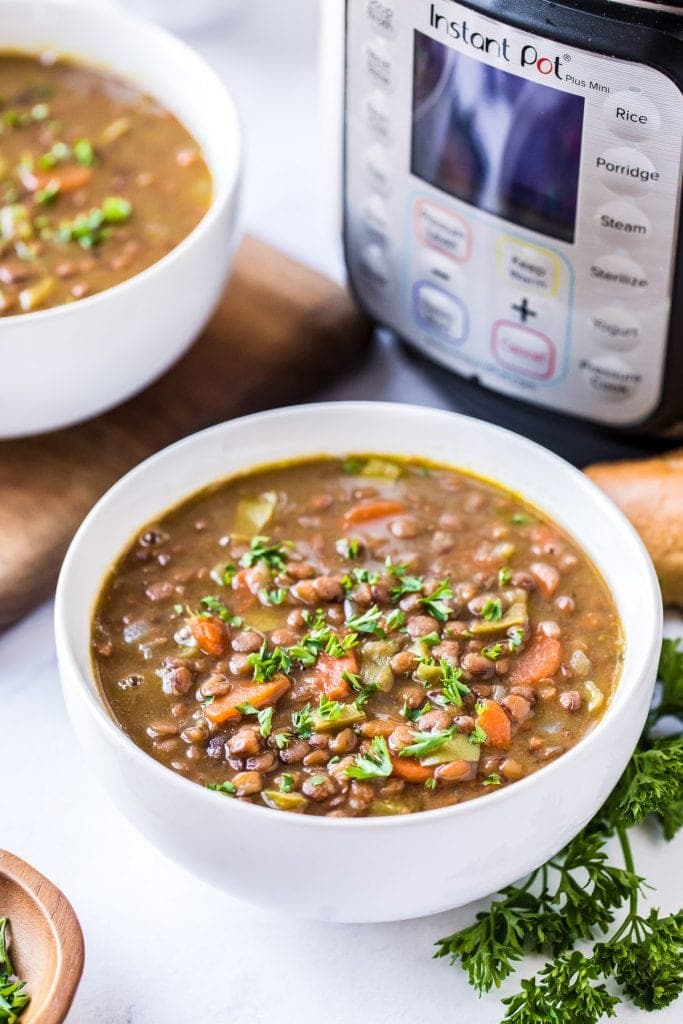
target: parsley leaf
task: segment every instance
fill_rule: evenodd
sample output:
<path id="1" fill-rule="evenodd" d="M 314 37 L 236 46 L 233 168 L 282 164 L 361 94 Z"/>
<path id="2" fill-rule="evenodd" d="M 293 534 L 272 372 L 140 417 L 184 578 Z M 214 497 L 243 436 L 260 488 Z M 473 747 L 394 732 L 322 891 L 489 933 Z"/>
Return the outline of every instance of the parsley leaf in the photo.
<path id="1" fill-rule="evenodd" d="M 291 718 L 293 728 L 297 736 L 301 739 L 308 739 L 312 735 L 313 729 L 312 710 L 311 706 L 308 702 L 300 709 L 292 713 Z"/>
<path id="2" fill-rule="evenodd" d="M 205 783 L 205 788 L 222 794 L 230 797 L 236 793 L 236 786 L 230 781 L 228 780 L 221 783 L 213 784 Z"/>
<path id="3" fill-rule="evenodd" d="M 419 603 L 427 612 L 439 621 L 443 622 L 447 621 L 451 614 L 451 608 L 446 602 L 453 598 L 454 594 L 449 579 L 444 579 L 438 583 L 434 590 L 427 596 L 420 598 Z"/>
<path id="4" fill-rule="evenodd" d="M 356 755 L 354 762 L 345 769 L 345 774 L 352 779 L 364 780 L 389 777 L 392 772 L 392 764 L 385 737 L 380 736 L 373 738 L 370 751 Z"/>
<path id="5" fill-rule="evenodd" d="M 269 544 L 270 538 L 266 536 L 254 536 L 250 544 L 250 550 L 244 553 L 240 559 L 240 565 L 245 568 L 253 567 L 259 562 L 263 562 L 272 570 L 282 571 L 286 566 L 288 555 L 284 544 L 280 543 Z"/>
<path id="6" fill-rule="evenodd" d="M 8 917 L 0 917 L 0 1021 L 6 1021 L 10 1024 L 15 1024 L 30 1001 L 30 997 L 26 989 L 26 982 L 19 980 L 15 975 L 8 949 L 9 939 L 8 933 L 9 921 Z"/>
<path id="7" fill-rule="evenodd" d="M 452 738 L 456 731 L 455 726 L 448 729 L 440 731 L 424 732 L 412 731 L 413 742 L 400 750 L 399 756 L 404 757 L 411 757 L 422 758 L 442 747 L 448 740 Z"/>
<path id="8" fill-rule="evenodd" d="M 387 637 L 385 631 L 379 624 L 383 614 L 377 605 L 374 605 L 365 612 L 347 619 L 346 624 L 349 629 L 361 634 L 366 634 L 375 635 L 383 639 Z"/>

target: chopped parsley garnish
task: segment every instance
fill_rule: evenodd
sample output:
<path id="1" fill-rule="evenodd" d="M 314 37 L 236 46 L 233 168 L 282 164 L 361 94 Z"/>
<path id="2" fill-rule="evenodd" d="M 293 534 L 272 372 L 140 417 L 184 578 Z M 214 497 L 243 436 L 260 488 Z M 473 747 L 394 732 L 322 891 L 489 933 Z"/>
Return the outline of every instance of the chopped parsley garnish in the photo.
<path id="1" fill-rule="evenodd" d="M 520 627 L 513 627 L 508 634 L 508 641 L 511 652 L 519 649 L 524 639 L 524 630 Z"/>
<path id="2" fill-rule="evenodd" d="M 270 736 L 272 729 L 272 723 L 274 708 L 271 706 L 262 709 L 257 712 L 257 716 L 259 724 L 259 731 L 261 736 L 265 739 Z"/>
<path id="3" fill-rule="evenodd" d="M 370 609 L 363 613 L 347 619 L 346 624 L 349 629 L 361 634 L 366 634 L 375 635 L 383 639 L 386 638 L 386 632 L 379 624 L 382 618 L 382 613 L 377 605 L 373 605 Z"/>
<path id="4" fill-rule="evenodd" d="M 511 522 L 515 525 L 526 525 L 532 522 L 531 518 L 527 514 L 520 512 L 516 512 L 511 517 Z"/>
<path id="5" fill-rule="evenodd" d="M 258 714 L 258 709 L 251 704 L 249 701 L 235 705 L 236 709 L 241 715 L 245 715 Z"/>
<path id="6" fill-rule="evenodd" d="M 319 699 L 319 705 L 318 709 L 321 716 L 328 721 L 335 721 L 339 719 L 343 711 L 345 704 L 329 698 L 325 693 L 321 693 Z"/>
<path id="7" fill-rule="evenodd" d="M 498 622 L 502 619 L 503 611 L 501 598 L 488 598 L 482 608 L 481 613 L 482 618 L 489 622 Z"/>
<path id="8" fill-rule="evenodd" d="M 385 737 L 378 736 L 373 739 L 369 751 L 356 755 L 354 762 L 345 769 L 345 773 L 348 777 L 359 780 L 366 780 L 378 778 L 388 778 L 392 772 L 392 763 Z"/>
<path id="9" fill-rule="evenodd" d="M 284 544 L 280 543 L 271 544 L 268 536 L 256 536 L 251 539 L 250 549 L 241 556 L 240 565 L 245 568 L 250 568 L 261 561 L 272 570 L 280 571 L 284 570 L 289 557 Z"/>
<path id="10" fill-rule="evenodd" d="M 242 624 L 241 618 L 232 614 L 229 609 L 222 600 L 214 596 L 206 595 L 200 601 L 203 611 L 199 612 L 199 616 L 210 614 L 215 616 L 230 625 L 239 626 Z"/>
<path id="11" fill-rule="evenodd" d="M 336 541 L 335 548 L 340 557 L 349 561 L 357 559 L 360 555 L 360 541 L 355 538 L 341 538 Z"/>
<path id="12" fill-rule="evenodd" d="M 263 604 L 270 606 L 277 606 L 283 603 L 287 596 L 287 590 L 283 588 L 270 589 L 272 590 L 261 589 L 259 592 L 259 596 Z"/>
<path id="13" fill-rule="evenodd" d="M 391 597 L 392 601 L 397 602 L 409 594 L 420 593 L 424 586 L 424 578 L 416 575 L 409 575 L 409 565 L 405 564 L 394 564 L 388 557 L 385 564 L 387 569 L 399 582 L 391 588 Z"/>
<path id="14" fill-rule="evenodd" d="M 462 670 L 444 659 L 440 659 L 439 665 L 440 665 L 443 677 L 443 681 L 441 691 L 441 695 L 445 702 L 458 707 L 462 705 L 462 698 L 470 694 L 471 691 L 468 685 L 462 681 Z"/>
<path id="15" fill-rule="evenodd" d="M 95 154 L 91 143 L 88 139 L 82 138 L 73 143 L 73 155 L 78 163 L 85 166 L 92 166 L 95 162 Z"/>
<path id="16" fill-rule="evenodd" d="M 420 598 L 419 602 L 426 612 L 441 622 L 446 622 L 451 614 L 451 608 L 446 602 L 453 598 L 454 594 L 449 579 L 444 579 L 438 583 L 432 593 L 427 596 Z"/>
<path id="17" fill-rule="evenodd" d="M 358 635 L 353 632 L 349 632 L 342 637 L 331 631 L 324 648 L 325 653 L 333 657 L 338 658 L 344 657 L 346 653 L 358 644 Z"/>
<path id="18" fill-rule="evenodd" d="M 480 725 L 477 724 L 474 729 L 469 735 L 468 738 L 469 742 L 475 745 L 481 745 L 486 743 L 488 739 L 487 735 Z"/>
<path id="19" fill-rule="evenodd" d="M 274 734 L 274 740 L 276 745 L 279 750 L 285 749 L 289 744 L 292 738 L 292 734 L 288 732 L 285 731 Z"/>
<path id="20" fill-rule="evenodd" d="M 291 792 L 294 786 L 294 776 L 290 773 L 283 773 L 280 782 L 279 787 L 281 792 L 286 793 Z"/>
<path id="21" fill-rule="evenodd" d="M 358 475 L 362 470 L 366 462 L 365 459 L 355 456 L 347 456 L 342 463 L 342 471 L 350 475 Z"/>
<path id="22" fill-rule="evenodd" d="M 312 710 L 311 705 L 308 703 L 297 711 L 292 712 L 291 719 L 293 728 L 297 736 L 301 739 L 308 739 L 312 735 L 313 729 Z"/>
<path id="23" fill-rule="evenodd" d="M 259 651 L 248 655 L 247 662 L 253 671 L 253 678 L 255 682 L 268 682 L 278 673 L 288 673 L 291 669 L 292 663 L 291 658 L 286 650 L 277 646 L 269 650 L 266 641 L 264 640 Z"/>
<path id="24" fill-rule="evenodd" d="M 234 795 L 236 792 L 236 786 L 231 781 L 227 780 L 225 782 L 213 784 L 206 783 L 204 788 L 230 796 Z"/>
<path id="25" fill-rule="evenodd" d="M 429 732 L 424 732 L 414 731 L 412 734 L 414 741 L 401 749 L 398 756 L 421 758 L 437 750 L 455 735 L 456 729 L 454 726 L 446 730 Z"/>
<path id="26" fill-rule="evenodd" d="M 500 588 L 506 585 L 510 582 L 512 576 L 512 572 L 509 566 L 503 566 L 498 573 L 498 584 Z"/>
<path id="27" fill-rule="evenodd" d="M 431 633 L 420 637 L 420 642 L 427 645 L 432 647 L 437 645 L 441 642 L 441 638 L 439 634 L 435 631 Z"/>
<path id="28" fill-rule="evenodd" d="M 489 660 L 494 661 L 500 657 L 504 649 L 504 645 L 500 642 L 484 647 L 481 652 L 482 655 Z"/>
<path id="29" fill-rule="evenodd" d="M 318 774 L 311 777 L 309 781 L 313 786 L 317 787 L 324 784 L 327 780 L 327 776 Z"/>
<path id="30" fill-rule="evenodd" d="M 437 781 L 436 783 L 436 778 L 433 776 L 425 780 L 424 787 L 427 790 L 434 790 L 436 787 Z"/>
<path id="31" fill-rule="evenodd" d="M 501 783 L 500 775 L 497 773 L 491 773 L 482 781 L 482 785 L 485 786 L 500 785 Z"/>
<path id="32" fill-rule="evenodd" d="M 427 700 L 422 707 L 414 709 L 408 707 L 407 703 L 404 703 L 400 711 L 401 716 L 412 722 L 416 722 L 421 716 L 427 713 L 432 709 L 432 704 Z"/>
<path id="33" fill-rule="evenodd" d="M 385 621 L 386 628 L 391 632 L 397 631 L 406 625 L 406 616 L 400 608 L 396 608 L 387 614 Z"/>

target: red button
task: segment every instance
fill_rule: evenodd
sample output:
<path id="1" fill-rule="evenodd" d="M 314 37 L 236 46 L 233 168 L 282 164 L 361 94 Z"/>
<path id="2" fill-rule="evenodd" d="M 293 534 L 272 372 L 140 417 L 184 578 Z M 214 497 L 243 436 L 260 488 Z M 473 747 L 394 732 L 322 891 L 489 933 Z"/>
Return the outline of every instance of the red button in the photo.
<path id="1" fill-rule="evenodd" d="M 499 320 L 493 325 L 492 340 L 492 351 L 497 362 L 505 368 L 520 375 L 539 380 L 548 380 L 554 375 L 556 361 L 556 351 L 553 342 L 538 331 L 507 321 Z"/>

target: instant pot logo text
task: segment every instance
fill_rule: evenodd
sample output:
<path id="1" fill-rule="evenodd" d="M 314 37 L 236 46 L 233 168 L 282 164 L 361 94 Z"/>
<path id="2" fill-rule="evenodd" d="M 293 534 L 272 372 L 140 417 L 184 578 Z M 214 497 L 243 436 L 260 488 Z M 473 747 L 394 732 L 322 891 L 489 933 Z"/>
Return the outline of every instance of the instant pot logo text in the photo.
<path id="1" fill-rule="evenodd" d="M 493 36 L 478 30 L 465 19 L 460 21 L 452 20 L 445 15 L 438 12 L 436 4 L 432 3 L 430 7 L 430 26 L 441 34 L 460 41 L 469 48 L 480 51 L 509 64 L 516 64 L 522 68 L 534 69 L 537 74 L 562 80 L 564 76 L 562 72 L 563 62 L 558 55 L 548 55 L 539 50 L 535 44 L 529 43 L 523 44 L 517 53 L 507 36 Z"/>

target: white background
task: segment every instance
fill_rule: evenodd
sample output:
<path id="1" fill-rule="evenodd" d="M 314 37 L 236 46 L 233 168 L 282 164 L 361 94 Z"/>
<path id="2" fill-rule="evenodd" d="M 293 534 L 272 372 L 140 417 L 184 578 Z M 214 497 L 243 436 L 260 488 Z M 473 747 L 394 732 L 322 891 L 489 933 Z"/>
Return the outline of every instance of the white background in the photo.
<path id="1" fill-rule="evenodd" d="M 0 844 L 30 861 L 63 888 L 77 909 L 86 936 L 86 969 L 68 1024 L 259 1024 L 276 1020 L 285 1024 L 351 1024 L 384 1020 L 402 1024 L 495 1024 L 502 1016 L 496 995 L 477 1001 L 459 971 L 431 958 L 433 941 L 471 921 L 475 906 L 414 922 L 373 926 L 344 926 L 299 922 L 247 907 L 212 889 L 167 861 L 127 824 L 91 777 L 66 720 L 59 689 L 52 637 L 52 607 L 48 604 L 0 638 L 1 780 L 3 789 Z M 316 56 L 316 0 L 251 0 L 249 12 L 227 24 L 186 35 L 230 85 L 241 109 L 248 138 L 245 225 L 334 276 L 341 276 L 341 260 L 333 213 L 329 116 L 320 111 Z M 330 397 L 389 398 L 435 405 L 442 402 L 418 368 L 385 346 L 361 369 L 329 392 Z M 635 838 L 637 868 L 658 888 L 655 898 L 667 913 L 680 906 L 682 840 L 666 845 L 642 829 Z M 416 885 L 414 864 L 408 873 L 399 860 L 386 866 L 401 887 L 405 875 Z M 681 1005 L 652 1017 L 653 1024 L 673 1024 L 681 1019 Z M 646 1019 L 636 1011 L 620 1009 L 618 1021 L 629 1024 Z M 425 848 L 423 871 L 429 872 L 430 851 Z M 344 887 L 345 878 L 330 878 L 330 885 Z M 672 631 L 683 633 L 683 625 L 671 622 Z M 453 842 L 469 842 L 465 833 Z"/>

